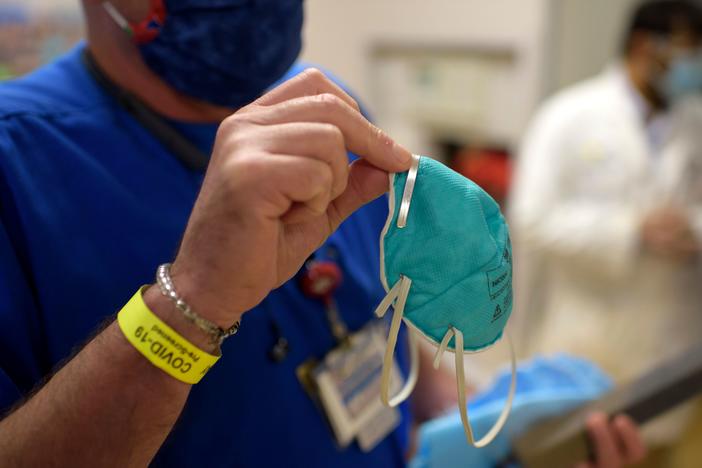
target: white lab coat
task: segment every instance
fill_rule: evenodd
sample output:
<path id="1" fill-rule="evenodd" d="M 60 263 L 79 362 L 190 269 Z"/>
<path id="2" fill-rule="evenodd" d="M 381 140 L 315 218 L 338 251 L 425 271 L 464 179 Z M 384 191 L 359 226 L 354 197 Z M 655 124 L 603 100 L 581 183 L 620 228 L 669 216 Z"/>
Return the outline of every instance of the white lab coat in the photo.
<path id="1" fill-rule="evenodd" d="M 524 293 L 517 304 L 532 304 L 529 310 L 516 310 L 520 332 L 529 336 L 528 347 L 531 352 L 569 351 L 593 360 L 618 381 L 629 380 L 702 339 L 702 278 L 699 261 L 683 265 L 644 252 L 640 243 L 641 223 L 646 213 L 668 201 L 684 206 L 698 233 L 702 234 L 702 103 L 694 98 L 670 111 L 670 132 L 660 151 L 655 154 L 633 92 L 621 67 L 611 67 L 599 76 L 564 91 L 549 100 L 535 118 L 522 146 L 511 204 L 511 221 L 517 256 L 514 264 L 528 252 L 531 265 L 515 278 L 517 293 Z M 524 294 L 538 294 L 539 301 L 525 299 Z"/>

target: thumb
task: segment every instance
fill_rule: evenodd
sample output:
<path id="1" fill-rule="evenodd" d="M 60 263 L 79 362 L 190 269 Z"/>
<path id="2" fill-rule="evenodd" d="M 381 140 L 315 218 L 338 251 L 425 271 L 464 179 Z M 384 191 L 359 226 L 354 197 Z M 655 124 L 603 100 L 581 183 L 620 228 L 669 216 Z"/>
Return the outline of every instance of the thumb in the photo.
<path id="1" fill-rule="evenodd" d="M 388 173 L 370 164 L 362 159 L 358 159 L 351 164 L 348 179 L 347 189 L 331 203 L 328 209 L 328 217 L 333 232 L 347 217 L 364 205 L 374 200 L 389 190 Z"/>

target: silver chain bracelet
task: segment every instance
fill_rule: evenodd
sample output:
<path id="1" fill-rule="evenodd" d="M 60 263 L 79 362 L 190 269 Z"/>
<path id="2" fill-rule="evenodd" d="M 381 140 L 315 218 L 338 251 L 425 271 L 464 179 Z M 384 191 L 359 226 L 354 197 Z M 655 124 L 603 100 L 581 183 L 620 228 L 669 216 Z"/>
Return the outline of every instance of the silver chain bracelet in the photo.
<path id="1" fill-rule="evenodd" d="M 172 300 L 175 304 L 176 308 L 182 312 L 185 318 L 212 337 L 212 343 L 220 346 L 225 339 L 236 334 L 240 326 L 239 320 L 231 327 L 225 330 L 214 323 L 195 313 L 191 308 L 177 293 L 170 274 L 171 263 L 159 265 L 156 276 L 156 280 L 162 294 Z"/>

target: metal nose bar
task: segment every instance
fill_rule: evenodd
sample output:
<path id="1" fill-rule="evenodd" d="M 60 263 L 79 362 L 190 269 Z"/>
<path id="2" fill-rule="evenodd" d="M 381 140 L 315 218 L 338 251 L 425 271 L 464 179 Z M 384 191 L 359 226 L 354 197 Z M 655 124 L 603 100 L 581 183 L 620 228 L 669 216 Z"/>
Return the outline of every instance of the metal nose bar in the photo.
<path id="1" fill-rule="evenodd" d="M 416 181 L 420 159 L 421 157 L 417 155 L 412 155 L 412 165 L 408 173 L 404 189 L 397 221 L 397 227 L 402 228 L 406 227 L 407 219 L 410 207 L 412 196 Z"/>

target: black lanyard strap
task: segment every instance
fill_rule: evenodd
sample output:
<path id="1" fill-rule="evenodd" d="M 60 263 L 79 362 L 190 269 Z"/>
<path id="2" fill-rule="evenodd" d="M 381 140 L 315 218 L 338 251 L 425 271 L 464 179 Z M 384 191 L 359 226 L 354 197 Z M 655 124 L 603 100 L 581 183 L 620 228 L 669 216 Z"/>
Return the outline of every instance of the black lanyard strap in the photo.
<path id="1" fill-rule="evenodd" d="M 145 128 L 184 165 L 192 171 L 204 171 L 207 167 L 210 158 L 171 126 L 160 116 L 146 105 L 133 94 L 114 83 L 101 69 L 87 47 L 82 54 L 82 61 L 87 70 L 100 86 L 113 98 L 136 120 Z"/>

